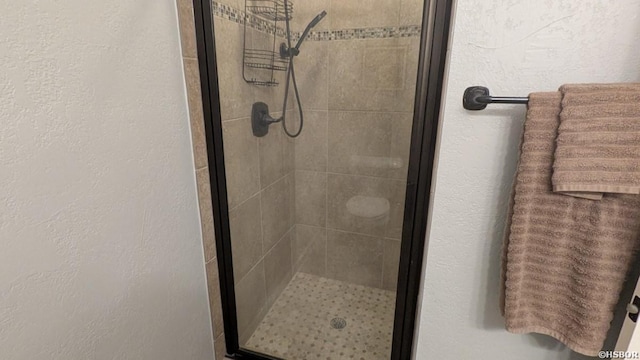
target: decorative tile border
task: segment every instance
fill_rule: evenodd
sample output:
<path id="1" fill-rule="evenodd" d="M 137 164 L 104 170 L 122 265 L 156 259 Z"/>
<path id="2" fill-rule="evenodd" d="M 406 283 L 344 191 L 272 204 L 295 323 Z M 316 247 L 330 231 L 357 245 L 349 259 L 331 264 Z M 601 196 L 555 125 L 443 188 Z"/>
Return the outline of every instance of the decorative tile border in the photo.
<path id="1" fill-rule="evenodd" d="M 421 25 L 411 25 L 407 26 L 400 26 L 378 27 L 335 30 L 310 31 L 307 41 L 323 41 L 342 40 L 365 39 L 401 38 L 410 37 L 419 37 L 421 34 Z M 275 31 L 277 36 L 282 37 L 286 36 L 285 29 L 274 26 L 274 22 L 262 18 L 251 14 L 247 14 L 243 11 L 224 4 L 212 1 L 212 11 L 214 16 L 228 20 L 242 25 L 246 22 L 249 27 L 258 31 L 271 34 Z M 292 35 L 292 41 L 296 41 L 301 37 L 301 32 L 294 32 Z"/>
<path id="2" fill-rule="evenodd" d="M 362 39 L 375 39 L 392 38 L 419 37 L 421 33 L 421 26 L 417 25 L 394 27 L 396 26 L 387 27 L 378 27 L 336 30 L 311 31 L 306 40 L 317 41 L 345 40 Z M 293 35 L 295 42 L 301 36 L 301 32 L 298 32 Z"/>
<path id="3" fill-rule="evenodd" d="M 243 25 L 246 23 L 250 27 L 261 32 L 272 34 L 276 31 L 277 35 L 282 37 L 286 36 L 285 30 L 283 28 L 275 27 L 273 22 L 254 15 L 249 15 L 245 13 L 246 12 L 227 5 L 212 1 L 212 10 L 213 16 L 221 18 Z"/>

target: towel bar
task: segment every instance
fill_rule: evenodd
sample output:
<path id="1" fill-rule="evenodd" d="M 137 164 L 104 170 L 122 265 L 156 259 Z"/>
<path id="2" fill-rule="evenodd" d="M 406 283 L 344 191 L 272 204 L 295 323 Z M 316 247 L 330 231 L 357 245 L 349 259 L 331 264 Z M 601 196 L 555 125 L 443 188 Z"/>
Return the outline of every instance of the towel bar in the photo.
<path id="1" fill-rule="evenodd" d="M 487 104 L 495 103 L 506 104 L 527 104 L 529 99 L 526 97 L 499 97 L 491 96 L 488 88 L 480 86 L 473 86 L 466 89 L 463 96 L 463 107 L 468 110 L 481 110 L 486 108 Z"/>

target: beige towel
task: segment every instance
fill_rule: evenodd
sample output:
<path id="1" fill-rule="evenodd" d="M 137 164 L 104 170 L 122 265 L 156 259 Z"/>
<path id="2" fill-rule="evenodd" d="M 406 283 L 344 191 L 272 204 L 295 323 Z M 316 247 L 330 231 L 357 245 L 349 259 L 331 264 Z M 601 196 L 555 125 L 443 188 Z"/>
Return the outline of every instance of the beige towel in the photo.
<path id="1" fill-rule="evenodd" d="M 615 193 L 640 194 L 640 84 L 586 84 L 582 85 L 564 85 L 559 89 L 563 95 L 554 165 L 552 180 L 554 191 L 576 196 L 598 200 L 602 198 L 603 193 Z"/>
<path id="2" fill-rule="evenodd" d="M 553 156 L 559 121 L 561 93 L 531 93 L 513 196 L 510 222 L 506 232 L 503 253 L 503 304 L 507 330 L 514 333 L 539 333 L 553 336 L 575 351 L 591 356 L 596 355 L 603 345 L 624 280 L 638 245 L 638 236 L 640 232 L 640 196 L 624 194 L 607 194 L 600 202 L 553 193 L 551 182 Z"/>

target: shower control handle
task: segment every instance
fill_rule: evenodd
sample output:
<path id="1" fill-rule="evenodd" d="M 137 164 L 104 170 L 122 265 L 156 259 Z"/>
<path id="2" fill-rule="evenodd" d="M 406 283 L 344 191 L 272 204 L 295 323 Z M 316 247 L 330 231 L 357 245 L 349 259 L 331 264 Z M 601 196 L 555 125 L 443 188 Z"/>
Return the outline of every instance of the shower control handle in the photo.
<path id="1" fill-rule="evenodd" d="M 254 136 L 258 137 L 262 137 L 268 134 L 269 125 L 279 122 L 283 119 L 279 118 L 275 118 L 271 116 L 270 117 L 268 105 L 262 102 L 257 102 L 253 104 L 252 111 L 252 128 Z"/>
<path id="2" fill-rule="evenodd" d="M 267 124 L 277 123 L 278 122 L 282 120 L 271 117 L 268 113 L 262 113 L 262 121 Z"/>

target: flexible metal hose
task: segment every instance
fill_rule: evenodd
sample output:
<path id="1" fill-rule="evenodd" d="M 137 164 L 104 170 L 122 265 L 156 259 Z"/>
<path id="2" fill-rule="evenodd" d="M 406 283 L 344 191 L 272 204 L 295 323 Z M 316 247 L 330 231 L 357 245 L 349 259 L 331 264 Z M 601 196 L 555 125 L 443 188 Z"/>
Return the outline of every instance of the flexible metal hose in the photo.
<path id="1" fill-rule="evenodd" d="M 294 65 L 294 55 L 290 50 L 289 55 L 289 65 L 287 75 L 283 105 L 282 115 L 281 117 L 283 129 L 287 136 L 294 138 L 298 137 L 302 131 L 304 123 L 304 116 L 295 74 Z M 286 122 L 287 105 L 290 82 L 291 78 L 293 81 L 294 93 L 297 101 L 300 119 L 299 128 L 295 134 L 293 134 L 287 129 Z M 287 42 L 288 49 L 292 49 L 292 46 L 289 15 L 288 8 L 288 0 L 284 0 L 285 22 L 286 26 Z"/>

